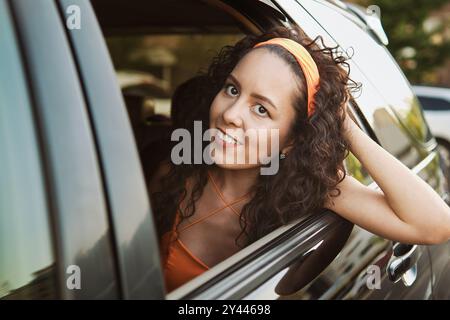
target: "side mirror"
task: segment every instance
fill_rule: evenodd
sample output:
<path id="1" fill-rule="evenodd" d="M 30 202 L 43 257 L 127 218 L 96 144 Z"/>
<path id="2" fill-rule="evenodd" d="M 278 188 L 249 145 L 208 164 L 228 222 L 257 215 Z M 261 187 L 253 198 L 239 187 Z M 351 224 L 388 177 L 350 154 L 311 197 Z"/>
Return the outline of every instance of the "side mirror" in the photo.
<path id="1" fill-rule="evenodd" d="M 364 22 L 369 32 L 384 45 L 388 45 L 389 41 L 381 22 L 381 12 L 379 7 L 375 5 L 372 5 L 366 8 L 358 5 L 347 3 L 346 5 L 348 9 L 355 14 L 358 18 Z"/>

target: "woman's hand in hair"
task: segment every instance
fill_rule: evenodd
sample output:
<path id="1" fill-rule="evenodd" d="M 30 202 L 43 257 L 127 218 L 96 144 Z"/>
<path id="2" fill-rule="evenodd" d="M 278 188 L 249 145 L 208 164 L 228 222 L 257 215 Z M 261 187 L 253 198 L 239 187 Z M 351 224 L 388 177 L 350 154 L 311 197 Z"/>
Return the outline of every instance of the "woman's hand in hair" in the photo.
<path id="1" fill-rule="evenodd" d="M 358 126 L 354 121 L 346 109 L 345 113 L 345 117 L 343 123 L 343 134 L 345 138 L 349 143 L 351 149 L 351 144 L 353 137 L 353 135 L 355 131 L 359 131 L 361 130 Z"/>
<path id="2" fill-rule="evenodd" d="M 374 233 L 386 238 L 404 243 L 427 244 L 436 244 L 444 242 L 450 239 L 450 208 L 428 184 L 364 133 L 347 114 L 344 124 L 345 136 L 349 143 L 349 149 L 371 176 L 380 189 L 372 189 L 348 175 L 337 186 L 341 191 L 340 195 L 333 197 L 326 203 L 326 207 L 334 211 L 350 221 Z"/>

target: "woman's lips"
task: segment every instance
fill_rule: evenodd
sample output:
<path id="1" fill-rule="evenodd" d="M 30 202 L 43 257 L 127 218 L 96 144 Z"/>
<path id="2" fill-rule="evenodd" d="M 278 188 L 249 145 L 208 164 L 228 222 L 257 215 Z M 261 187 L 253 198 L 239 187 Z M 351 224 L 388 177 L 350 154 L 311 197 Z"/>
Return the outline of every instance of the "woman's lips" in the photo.
<path id="1" fill-rule="evenodd" d="M 218 129 L 216 134 L 215 136 L 215 140 L 221 145 L 227 147 L 236 147 L 243 144 L 239 142 L 239 141 L 230 135 L 226 133 L 221 129 Z"/>

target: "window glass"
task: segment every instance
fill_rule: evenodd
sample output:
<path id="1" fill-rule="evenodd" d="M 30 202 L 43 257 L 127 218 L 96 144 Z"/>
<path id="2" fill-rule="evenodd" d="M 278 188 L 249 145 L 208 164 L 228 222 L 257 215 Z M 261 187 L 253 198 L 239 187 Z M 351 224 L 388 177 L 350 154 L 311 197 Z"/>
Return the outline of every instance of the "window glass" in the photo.
<path id="1" fill-rule="evenodd" d="M 345 160 L 345 164 L 347 173 L 356 179 L 360 182 L 366 185 L 369 185 L 373 180 L 370 176 L 367 171 L 362 165 L 360 161 L 350 152 L 346 159 Z"/>
<path id="2" fill-rule="evenodd" d="M 418 96 L 418 98 L 424 110 L 437 111 L 450 111 L 450 102 L 443 99 L 422 96 Z"/>
<path id="3" fill-rule="evenodd" d="M 6 2 L 0 1 L 0 71 L 0 127 L 0 299 L 41 299 L 56 298 L 55 260 L 51 242 L 50 230 L 42 169 L 39 156 L 37 137 L 24 77 L 20 57 L 11 24 L 9 13 L 5 6 Z"/>

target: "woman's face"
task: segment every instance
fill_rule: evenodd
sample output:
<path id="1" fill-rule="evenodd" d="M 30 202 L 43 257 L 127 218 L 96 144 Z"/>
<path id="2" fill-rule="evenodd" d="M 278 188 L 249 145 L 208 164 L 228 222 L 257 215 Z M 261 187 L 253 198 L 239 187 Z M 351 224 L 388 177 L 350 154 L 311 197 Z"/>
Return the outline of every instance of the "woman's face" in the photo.
<path id="1" fill-rule="evenodd" d="M 256 168 L 261 165 L 260 153 L 270 156 L 271 150 L 278 153 L 285 152 L 288 146 L 288 137 L 295 115 L 293 104 L 299 87 L 298 80 L 288 64 L 278 56 L 263 48 L 252 50 L 242 58 L 227 78 L 223 87 L 213 100 L 210 110 L 210 128 L 214 137 L 212 157 L 218 166 L 231 169 L 243 169 Z M 278 150 L 270 148 L 278 140 Z M 278 137 L 272 133 L 278 132 Z M 257 163 L 253 159 L 258 159 Z"/>

